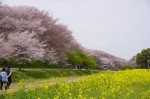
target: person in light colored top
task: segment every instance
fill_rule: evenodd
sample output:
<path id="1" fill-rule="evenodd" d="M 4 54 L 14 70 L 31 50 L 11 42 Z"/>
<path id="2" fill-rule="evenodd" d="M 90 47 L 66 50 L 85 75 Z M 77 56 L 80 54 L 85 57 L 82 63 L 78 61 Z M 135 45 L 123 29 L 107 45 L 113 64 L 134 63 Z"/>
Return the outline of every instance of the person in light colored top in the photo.
<path id="1" fill-rule="evenodd" d="M 3 84 L 6 84 L 5 89 L 6 90 L 7 90 L 8 82 L 8 78 L 10 75 L 7 76 L 7 74 L 4 67 L 3 69 L 2 67 L 2 72 L 0 73 L 1 79 L 1 91 L 3 87 Z"/>

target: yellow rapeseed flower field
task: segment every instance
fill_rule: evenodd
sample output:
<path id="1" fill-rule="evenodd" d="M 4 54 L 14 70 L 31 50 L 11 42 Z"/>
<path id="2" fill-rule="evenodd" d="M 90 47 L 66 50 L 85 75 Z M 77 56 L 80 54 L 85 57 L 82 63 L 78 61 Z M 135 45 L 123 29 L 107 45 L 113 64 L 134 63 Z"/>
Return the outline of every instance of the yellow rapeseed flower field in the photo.
<path id="1" fill-rule="evenodd" d="M 89 76 L 83 76 L 81 79 L 74 82 L 65 81 L 63 82 L 55 83 L 55 80 L 54 83 L 56 84 L 48 85 L 47 83 L 43 83 L 42 87 L 41 88 L 31 89 L 26 89 L 26 88 L 19 91 L 19 92 L 8 94 L 6 96 L 7 99 L 150 99 L 150 71 L 146 70 L 134 69 L 136 70 L 128 70 L 113 72 L 115 71 L 108 71 L 101 73 L 97 74 L 93 74 Z"/>

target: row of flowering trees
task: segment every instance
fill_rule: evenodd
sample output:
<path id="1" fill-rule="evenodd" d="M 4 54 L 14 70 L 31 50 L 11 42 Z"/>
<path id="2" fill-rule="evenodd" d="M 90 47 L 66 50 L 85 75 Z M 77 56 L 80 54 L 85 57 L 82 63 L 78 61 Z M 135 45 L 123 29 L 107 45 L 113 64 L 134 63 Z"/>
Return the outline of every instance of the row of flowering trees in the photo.
<path id="1" fill-rule="evenodd" d="M 0 58 L 7 59 L 5 60 L 14 59 L 20 63 L 23 64 L 28 61 L 35 60 L 40 60 L 46 62 L 47 64 L 52 63 L 59 63 L 57 62 L 63 63 L 64 61 L 64 57 L 63 52 L 74 48 L 80 48 L 80 46 L 74 39 L 72 35 L 70 30 L 65 26 L 57 23 L 57 19 L 55 19 L 48 14 L 50 13 L 43 11 L 41 11 L 33 7 L 22 6 L 14 7 L 10 7 L 6 5 L 0 5 Z"/>
<path id="2" fill-rule="evenodd" d="M 117 58 L 106 53 L 100 51 L 88 50 L 80 45 L 74 38 L 71 31 L 64 25 L 58 23 L 57 20 L 52 17 L 51 14 L 45 11 L 40 11 L 39 9 L 32 7 L 22 6 L 18 6 L 12 7 L 5 5 L 0 5 L 0 58 L 7 60 L 14 60 L 19 64 L 25 64 L 33 60 L 39 60 L 43 62 L 44 62 L 45 66 L 50 64 L 56 64 L 65 65 L 70 64 L 69 54 L 65 54 L 73 49 L 73 52 L 80 52 L 86 54 L 87 57 L 80 57 L 82 60 L 82 65 L 87 65 L 87 67 L 95 67 L 98 63 L 99 69 L 101 65 L 106 64 L 109 66 L 114 68 L 117 65 L 122 65 L 124 64 L 124 60 Z M 72 65 L 74 65 L 74 62 L 72 62 L 71 61 Z M 93 61 L 94 58 L 97 61 Z M 88 57 L 88 56 L 92 56 L 93 57 Z M 71 56 L 71 51 L 70 53 Z M 81 66 L 84 67 L 86 66 Z"/>
<path id="3" fill-rule="evenodd" d="M 94 57 L 94 58 L 97 62 L 98 66 L 99 64 L 98 68 L 101 69 L 107 69 L 116 70 L 124 68 L 124 67 L 126 64 L 130 64 L 127 60 L 120 58 L 105 52 L 98 50 L 84 49 L 85 53 L 86 53 L 91 56 Z"/>

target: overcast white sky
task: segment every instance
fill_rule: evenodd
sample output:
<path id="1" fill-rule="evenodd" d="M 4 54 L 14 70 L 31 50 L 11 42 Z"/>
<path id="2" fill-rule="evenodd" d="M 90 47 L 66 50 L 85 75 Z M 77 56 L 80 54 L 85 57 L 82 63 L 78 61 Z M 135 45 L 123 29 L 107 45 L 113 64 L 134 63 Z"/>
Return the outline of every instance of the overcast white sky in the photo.
<path id="1" fill-rule="evenodd" d="M 87 48 L 93 49 L 100 50 L 107 52 L 122 58 L 129 59 L 134 55 L 135 55 L 139 52 L 144 48 L 150 48 L 150 0 L 2 0 L 3 3 L 11 6 L 18 5 L 24 5 L 33 6 L 42 10 L 48 11 L 52 13 L 55 19 L 56 18 L 60 18 L 59 22 L 68 26 L 71 31 L 73 31 L 73 34 L 77 41 L 81 43 L 81 45 Z"/>

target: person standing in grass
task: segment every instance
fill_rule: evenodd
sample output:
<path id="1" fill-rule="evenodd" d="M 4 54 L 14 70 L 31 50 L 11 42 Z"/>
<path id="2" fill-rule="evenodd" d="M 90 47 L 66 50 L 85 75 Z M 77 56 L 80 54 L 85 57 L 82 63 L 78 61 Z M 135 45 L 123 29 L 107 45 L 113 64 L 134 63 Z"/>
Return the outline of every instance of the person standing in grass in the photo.
<path id="1" fill-rule="evenodd" d="M 5 85 L 5 90 L 7 90 L 8 81 L 8 77 L 6 71 L 5 70 L 7 69 L 3 68 L 2 67 L 2 72 L 0 74 L 2 78 L 1 83 L 1 88 L 0 89 L 2 90 L 4 83 Z"/>
<path id="2" fill-rule="evenodd" d="M 9 65 L 6 69 L 6 71 L 8 78 L 8 89 L 12 81 L 11 77 L 11 73 L 12 75 L 11 69 Z"/>

